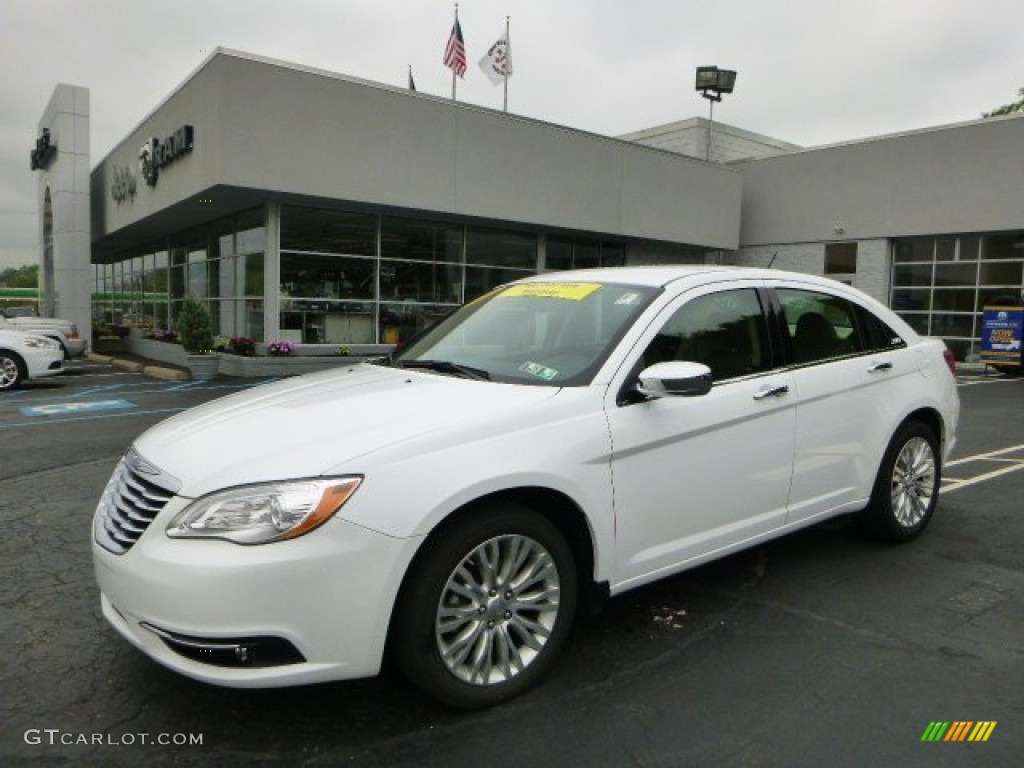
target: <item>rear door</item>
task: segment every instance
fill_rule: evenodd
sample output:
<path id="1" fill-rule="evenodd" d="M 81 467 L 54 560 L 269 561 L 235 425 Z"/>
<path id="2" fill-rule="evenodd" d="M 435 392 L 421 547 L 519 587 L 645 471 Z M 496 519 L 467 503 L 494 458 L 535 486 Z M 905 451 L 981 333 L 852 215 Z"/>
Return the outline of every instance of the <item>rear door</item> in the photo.
<path id="1" fill-rule="evenodd" d="M 777 281 L 771 283 L 779 305 L 784 344 L 788 347 L 797 398 L 795 452 L 788 522 L 804 521 L 841 510 L 860 509 L 868 499 L 882 455 L 898 418 L 897 405 L 906 401 L 905 388 L 912 385 L 916 365 L 903 340 L 867 309 L 852 298 L 815 286 Z"/>

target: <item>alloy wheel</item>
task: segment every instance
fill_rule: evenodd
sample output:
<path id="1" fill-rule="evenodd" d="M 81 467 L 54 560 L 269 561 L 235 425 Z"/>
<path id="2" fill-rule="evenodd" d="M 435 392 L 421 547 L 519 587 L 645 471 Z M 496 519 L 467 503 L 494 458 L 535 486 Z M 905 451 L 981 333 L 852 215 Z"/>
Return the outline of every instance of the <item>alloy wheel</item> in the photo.
<path id="1" fill-rule="evenodd" d="M 549 640 L 560 610 L 560 578 L 554 558 L 539 542 L 527 536 L 508 534 L 489 539 L 468 553 L 451 574 L 442 590 L 435 620 L 435 638 L 442 662 L 451 674 L 463 682 L 484 686 L 508 681 L 526 669 L 539 655 Z"/>
<path id="2" fill-rule="evenodd" d="M 900 526 L 911 528 L 920 522 L 928 512 L 935 489 L 936 469 L 935 457 L 931 445 L 921 437 L 913 437 L 904 444 L 895 461 L 891 481 L 891 495 L 893 515 Z"/>

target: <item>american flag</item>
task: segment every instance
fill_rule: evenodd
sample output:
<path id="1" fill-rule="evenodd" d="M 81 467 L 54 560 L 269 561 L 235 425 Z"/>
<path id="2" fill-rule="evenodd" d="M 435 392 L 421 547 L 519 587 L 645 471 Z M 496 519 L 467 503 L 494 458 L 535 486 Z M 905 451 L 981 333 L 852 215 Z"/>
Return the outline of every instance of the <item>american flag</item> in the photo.
<path id="1" fill-rule="evenodd" d="M 462 79 L 467 68 L 467 62 L 463 36 L 458 19 L 456 17 L 447 45 L 444 56 L 444 65 L 450 69 Z"/>

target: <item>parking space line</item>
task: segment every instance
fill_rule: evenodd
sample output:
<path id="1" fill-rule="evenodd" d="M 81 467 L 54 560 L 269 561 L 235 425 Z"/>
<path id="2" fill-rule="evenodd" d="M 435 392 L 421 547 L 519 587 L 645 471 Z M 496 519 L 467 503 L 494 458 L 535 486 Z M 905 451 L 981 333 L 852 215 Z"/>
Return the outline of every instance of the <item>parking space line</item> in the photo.
<path id="1" fill-rule="evenodd" d="M 972 461 L 980 460 L 1015 452 L 1015 451 L 1024 450 L 1024 444 L 1018 444 L 1018 445 L 986 452 L 962 458 L 952 461 L 946 462 L 944 467 L 948 467 L 957 465 Z"/>
<path id="2" fill-rule="evenodd" d="M 5 424 L 0 423 L 0 431 L 4 430 L 24 427 L 53 426 L 72 422 L 76 422 L 116 418 L 125 418 L 146 415 L 181 412 L 187 410 L 190 406 L 136 411 L 128 411 L 90 416 L 63 418 L 55 418 Z"/>
<path id="3" fill-rule="evenodd" d="M 942 493 L 945 494 L 982 482 L 1004 475 L 1019 471 L 1024 470 L 1024 460 L 1011 466 L 1009 466 L 965 480 L 952 482 L 947 486 L 942 486 Z"/>

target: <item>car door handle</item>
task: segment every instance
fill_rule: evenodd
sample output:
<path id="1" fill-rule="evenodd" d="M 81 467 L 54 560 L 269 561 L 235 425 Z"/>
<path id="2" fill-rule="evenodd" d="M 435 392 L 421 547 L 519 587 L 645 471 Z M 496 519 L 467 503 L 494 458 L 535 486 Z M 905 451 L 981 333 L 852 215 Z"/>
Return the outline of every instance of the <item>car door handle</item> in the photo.
<path id="1" fill-rule="evenodd" d="M 786 385 L 779 385 L 766 387 L 760 390 L 753 395 L 753 399 L 760 400 L 770 397 L 776 397 L 784 395 L 789 392 L 789 387 Z"/>
<path id="2" fill-rule="evenodd" d="M 875 373 L 879 372 L 892 370 L 893 366 L 892 362 L 876 362 L 870 365 L 868 369 L 867 368 L 868 373 Z"/>

